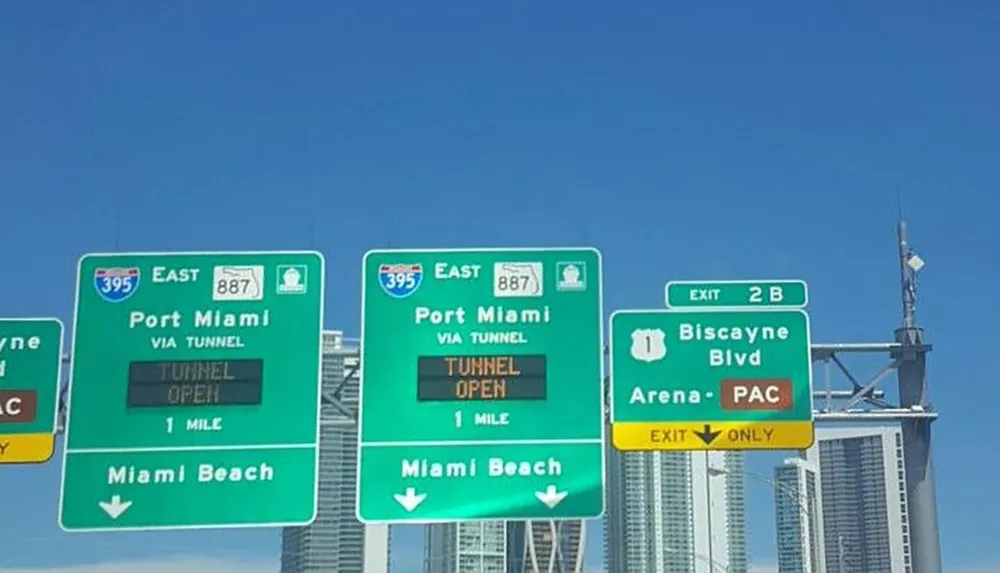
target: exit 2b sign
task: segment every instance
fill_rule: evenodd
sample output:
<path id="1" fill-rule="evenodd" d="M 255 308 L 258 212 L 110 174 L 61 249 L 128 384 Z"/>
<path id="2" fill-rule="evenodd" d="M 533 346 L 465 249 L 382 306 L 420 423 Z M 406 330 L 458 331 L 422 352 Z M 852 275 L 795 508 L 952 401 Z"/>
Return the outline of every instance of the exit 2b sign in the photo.
<path id="1" fill-rule="evenodd" d="M 709 308 L 743 309 L 768 308 L 804 308 L 808 302 L 808 290 L 805 282 L 801 280 L 771 280 L 695 281 L 670 281 L 665 286 L 665 300 L 667 308 Z"/>

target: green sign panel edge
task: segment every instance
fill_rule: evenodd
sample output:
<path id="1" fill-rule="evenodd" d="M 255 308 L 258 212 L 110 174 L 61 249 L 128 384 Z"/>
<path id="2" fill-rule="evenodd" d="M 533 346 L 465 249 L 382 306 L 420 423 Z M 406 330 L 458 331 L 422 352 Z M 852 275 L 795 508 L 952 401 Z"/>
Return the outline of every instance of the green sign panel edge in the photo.
<path id="1" fill-rule="evenodd" d="M 469 520 L 459 519 L 365 519 L 361 514 L 362 449 L 364 444 L 362 433 L 364 378 L 363 358 L 364 354 L 365 299 L 367 288 L 367 264 L 369 256 L 381 254 L 448 254 L 471 253 L 523 253 L 565 251 L 589 251 L 594 253 L 598 262 L 598 302 L 599 362 L 601 371 L 600 402 L 602 407 L 600 428 L 601 452 L 600 469 L 601 479 L 600 512 L 596 515 L 572 516 L 559 516 L 556 520 L 578 520 L 601 519 L 607 512 L 607 468 L 608 424 L 604 416 L 609 407 L 604 379 L 607 374 L 607 362 L 605 350 L 608 343 L 605 320 L 603 258 L 601 251 L 597 247 L 561 246 L 557 247 L 480 247 L 458 248 L 381 248 L 367 250 L 362 257 L 361 268 L 361 324 L 359 348 L 359 390 L 357 463 L 356 467 L 355 516 L 361 522 L 367 525 L 423 525 L 457 523 Z M 517 517 L 516 520 L 553 520 L 552 515 L 539 515 L 535 517 Z M 495 445 L 503 445 L 504 441 L 498 440 Z M 455 440 L 454 445 L 462 445 L 461 441 Z M 427 447 L 414 443 L 414 447 Z"/>
<path id="2" fill-rule="evenodd" d="M 674 280 L 666 282 L 664 288 L 664 298 L 665 306 L 670 309 L 695 309 L 708 312 L 716 309 L 721 311 L 746 309 L 751 310 L 767 309 L 784 310 L 802 309 L 808 306 L 809 294 L 807 282 L 801 279 L 765 279 L 757 280 L 740 279 L 736 280 Z M 727 306 L 729 305 L 695 305 L 675 306 L 671 305 L 669 293 L 672 285 L 682 286 L 701 285 L 709 286 L 714 285 L 801 285 L 804 297 L 802 303 L 790 304 L 777 304 L 767 303 Z"/>
<path id="3" fill-rule="evenodd" d="M 52 393 L 53 409 L 51 426 L 46 432 L 12 433 L 3 430 L 3 426 L 0 426 L 0 434 L 9 437 L 24 435 L 48 433 L 52 434 L 53 446 L 45 459 L 35 458 L 29 461 L 11 462 L 7 464 L 0 463 L 0 465 L 17 465 L 40 464 L 46 463 L 51 460 L 55 453 L 54 442 L 56 432 L 58 428 L 59 410 L 59 400 L 60 388 L 63 377 L 63 356 L 65 349 L 64 339 L 65 335 L 65 325 L 61 319 L 54 317 L 5 317 L 0 319 L 0 325 L 7 323 L 54 323 L 58 328 L 58 354 L 56 368 L 56 378 Z M 41 393 L 42 385 L 38 384 L 34 386 Z M 0 383 L 0 390 L 5 390 L 4 386 Z"/>
<path id="4" fill-rule="evenodd" d="M 325 317 L 326 271 L 326 259 L 321 251 L 305 249 L 301 250 L 261 250 L 177 251 L 161 252 L 141 251 L 119 252 L 89 252 L 79 256 L 76 267 L 76 283 L 74 293 L 72 338 L 69 356 L 68 385 L 66 404 L 66 417 L 63 436 L 62 466 L 60 470 L 60 487 L 58 505 L 58 523 L 61 530 L 68 533 L 104 533 L 108 532 L 212 530 L 219 529 L 252 529 L 306 526 L 314 522 L 318 515 L 320 460 L 320 439 L 322 431 L 322 374 L 323 368 L 322 335 Z M 319 354 L 317 389 L 316 430 L 314 441 L 313 510 L 309 521 L 282 523 L 271 522 L 263 523 L 228 523 L 185 525 L 151 525 L 79 528 L 66 528 L 63 523 L 64 502 L 66 485 L 69 432 L 71 420 L 72 378 L 77 332 L 77 316 L 83 282 L 82 269 L 87 258 L 164 257 L 242 256 L 270 256 L 274 255 L 312 255 L 317 257 L 321 268 L 319 316 L 319 335 L 316 342 Z M 107 453 L 130 453 L 126 448 Z"/>
<path id="5" fill-rule="evenodd" d="M 802 308 L 770 307 L 736 308 L 704 307 L 706 308 L 688 307 L 686 308 L 622 309 L 613 311 L 609 317 L 609 342 L 608 351 L 609 382 L 608 386 L 609 408 L 609 423 L 613 425 L 620 422 L 628 423 L 628 420 L 617 420 L 615 413 L 615 381 L 613 373 L 614 349 L 614 333 L 610 331 L 610 326 L 615 316 L 621 314 L 674 314 L 678 315 L 687 314 L 722 314 L 726 313 L 741 314 L 760 314 L 797 313 L 803 316 L 805 323 L 805 333 L 808 356 L 807 365 L 808 381 L 810 386 L 808 394 L 809 398 L 809 419 L 801 421 L 815 424 L 815 398 L 812 391 L 814 373 L 813 362 L 811 354 L 812 344 L 811 320 L 808 311 Z M 642 423 L 685 423 L 698 424 L 699 420 L 670 420 L 658 422 L 639 422 Z M 734 450 L 709 448 L 709 451 L 748 451 L 740 449 Z M 702 284 L 708 281 L 683 281 L 689 284 Z M 634 450 L 627 450 L 620 453 L 626 453 Z M 771 451 L 782 451 L 786 448 Z M 733 281 L 742 283 L 745 281 Z"/>
<path id="6" fill-rule="evenodd" d="M 765 314 L 770 313 L 793 312 L 801 313 L 804 317 L 806 329 L 806 342 L 811 354 L 812 342 L 811 320 L 808 313 L 805 309 L 797 308 L 771 307 L 756 307 L 749 309 L 742 309 L 710 307 L 708 308 L 691 308 L 621 309 L 613 311 L 609 317 L 608 324 L 612 324 L 614 316 L 621 314 L 682 314 L 721 313 L 729 312 L 744 314 L 758 313 Z M 609 372 L 608 395 L 609 421 L 615 423 L 614 392 L 614 379 L 611 375 L 611 369 L 613 361 L 613 337 L 609 337 L 608 346 L 608 364 Z M 810 391 L 809 395 L 811 419 L 815 419 L 815 398 Z M 810 357 L 808 368 L 810 383 L 812 383 L 814 375 L 812 358 Z M 700 284 L 702 281 L 691 281 Z"/>

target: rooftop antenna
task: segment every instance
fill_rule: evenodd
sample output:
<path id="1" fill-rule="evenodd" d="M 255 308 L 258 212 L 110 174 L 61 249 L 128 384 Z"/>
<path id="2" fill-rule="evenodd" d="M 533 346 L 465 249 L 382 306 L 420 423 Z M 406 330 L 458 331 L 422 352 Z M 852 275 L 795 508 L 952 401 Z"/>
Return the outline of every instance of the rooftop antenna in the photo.
<path id="1" fill-rule="evenodd" d="M 897 221 L 903 221 L 903 212 L 902 208 L 901 201 L 900 185 L 897 183 L 895 192 L 897 211 Z"/>
<path id="2" fill-rule="evenodd" d="M 902 327 L 907 328 L 916 328 L 917 275 L 925 265 L 924 260 L 908 245 L 907 229 L 902 210 L 899 188 L 897 184 L 896 194 L 898 218 L 897 223 L 897 234 L 900 263 L 900 273 L 902 297 Z"/>
<path id="3" fill-rule="evenodd" d="M 940 540 L 931 445 L 931 423 L 935 418 L 917 418 L 903 419 L 900 423 L 904 454 L 906 490 L 908 501 L 913 573 L 941 573 Z M 900 207 L 897 232 L 902 301 L 902 326 L 895 331 L 895 339 L 900 348 L 892 353 L 896 362 L 900 407 L 922 414 L 931 405 L 926 373 L 927 354 L 931 347 L 925 343 L 923 329 L 917 326 L 916 311 L 917 287 L 917 275 L 926 264 L 909 245 L 906 224 Z M 899 193 L 897 188 L 897 207 L 899 204 Z"/>

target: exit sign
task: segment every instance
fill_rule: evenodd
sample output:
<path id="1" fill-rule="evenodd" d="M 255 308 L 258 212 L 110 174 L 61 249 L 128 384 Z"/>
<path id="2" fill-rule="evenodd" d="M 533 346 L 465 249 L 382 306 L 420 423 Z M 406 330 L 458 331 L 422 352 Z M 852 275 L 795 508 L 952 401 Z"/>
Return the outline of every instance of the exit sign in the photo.
<path id="1" fill-rule="evenodd" d="M 808 302 L 808 293 L 806 283 L 801 280 L 790 280 L 773 279 L 769 280 L 690 281 L 671 281 L 665 284 L 666 307 L 671 308 L 727 308 L 731 309 L 768 307 L 773 308 L 804 308 Z"/>
<path id="2" fill-rule="evenodd" d="M 802 309 L 716 310 L 657 309 L 616 311 L 611 318 L 612 443 L 622 451 L 663 450 L 762 450 L 807 449 L 814 440 L 809 319 Z"/>

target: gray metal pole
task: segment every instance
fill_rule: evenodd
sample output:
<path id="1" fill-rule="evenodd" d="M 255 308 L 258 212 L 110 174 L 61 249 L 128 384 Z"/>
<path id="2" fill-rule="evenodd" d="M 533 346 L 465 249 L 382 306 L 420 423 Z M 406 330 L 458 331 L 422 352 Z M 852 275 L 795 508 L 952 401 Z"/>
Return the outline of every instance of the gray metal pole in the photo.
<path id="1" fill-rule="evenodd" d="M 715 567 L 715 563 L 713 551 L 713 537 L 712 514 L 711 500 L 712 500 L 711 492 L 712 486 L 711 482 L 712 475 L 710 471 L 710 459 L 709 452 L 705 449 L 704 454 L 706 469 L 706 477 L 705 481 L 706 485 L 707 524 L 708 528 L 708 555 L 710 571 L 714 571 Z"/>
<path id="2" fill-rule="evenodd" d="M 919 418 L 902 420 L 901 424 L 904 450 L 911 553 L 914 573 L 941 573 L 942 569 L 933 465 L 931 454 L 931 420 Z M 901 407 L 926 406 L 930 403 L 926 379 L 926 364 L 927 350 L 923 330 L 916 325 L 916 292 L 914 272 L 907 264 L 910 255 L 905 222 L 900 219 L 897 229 L 899 249 L 903 312 L 903 326 L 895 331 L 896 341 L 902 345 L 896 357 L 901 360 L 897 372 Z"/>

